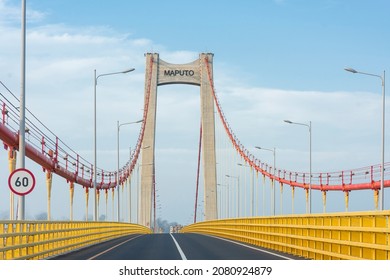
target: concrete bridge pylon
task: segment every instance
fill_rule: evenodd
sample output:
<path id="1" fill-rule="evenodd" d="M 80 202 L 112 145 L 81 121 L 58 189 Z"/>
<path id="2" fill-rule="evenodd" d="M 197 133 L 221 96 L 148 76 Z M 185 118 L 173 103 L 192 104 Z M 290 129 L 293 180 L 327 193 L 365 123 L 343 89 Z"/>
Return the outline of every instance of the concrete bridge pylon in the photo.
<path id="1" fill-rule="evenodd" d="M 139 223 L 147 227 L 151 227 L 152 206 L 152 202 L 154 186 L 155 166 L 155 143 L 156 121 L 157 97 L 157 90 L 158 86 L 170 84 L 186 84 L 200 86 L 201 121 L 202 129 L 202 159 L 204 179 L 204 206 L 205 220 L 210 220 L 217 219 L 217 191 L 216 168 L 215 129 L 214 101 L 212 92 L 213 88 L 213 54 L 209 53 L 201 53 L 198 59 L 192 62 L 185 64 L 171 64 L 160 59 L 158 53 L 145 53 L 146 60 L 145 83 L 145 103 L 148 102 L 148 109 L 146 117 L 145 130 L 142 144 L 141 175 L 141 189 L 139 211 Z"/>

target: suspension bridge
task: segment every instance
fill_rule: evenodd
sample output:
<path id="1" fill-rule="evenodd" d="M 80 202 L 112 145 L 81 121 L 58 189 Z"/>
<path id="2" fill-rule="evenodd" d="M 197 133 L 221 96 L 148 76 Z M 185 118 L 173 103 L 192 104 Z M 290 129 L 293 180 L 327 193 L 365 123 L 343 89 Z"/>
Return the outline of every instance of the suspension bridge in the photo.
<path id="1" fill-rule="evenodd" d="M 109 170 L 96 166 L 64 142 L 30 111 L 26 120 L 26 134 L 25 155 L 44 171 L 48 197 L 42 197 L 42 203 L 47 203 L 47 221 L 29 221 L 22 219 L 14 201 L 20 196 L 10 191 L 10 198 L 1 198 L 2 202 L 9 201 L 9 219 L 0 221 L 0 259 L 44 259 L 65 256 L 69 258 L 94 259 L 102 257 L 101 251 L 112 253 L 109 258 L 148 259 L 225 259 L 295 258 L 318 259 L 390 259 L 390 211 L 386 209 L 385 189 L 390 186 L 390 163 L 379 164 L 331 172 L 305 172 L 294 170 L 285 170 L 275 164 L 275 149 L 256 147 L 273 153 L 274 163 L 266 162 L 255 156 L 240 140 L 229 123 L 214 87 L 213 72 L 213 53 L 202 53 L 195 61 L 184 64 L 171 64 L 161 59 L 157 53 L 146 53 L 146 60 L 143 116 L 138 138 L 127 162 L 116 170 Z M 200 113 L 198 163 L 193 210 L 193 223 L 183 226 L 180 234 L 160 235 L 156 222 L 156 195 L 155 144 L 157 96 L 158 87 L 169 84 L 185 84 L 200 87 Z M 2 81 L 0 137 L 8 154 L 8 163 L 10 175 L 15 171 L 19 144 L 19 101 Z M 69 221 L 51 221 L 51 198 L 53 175 L 63 178 L 69 184 L 69 201 L 63 200 L 64 208 L 69 207 Z M 365 211 L 349 212 L 350 192 L 370 191 L 372 195 L 366 197 Z M 327 213 L 327 194 L 338 193 L 344 197 L 345 212 Z M 85 205 L 74 204 L 75 187 L 84 189 Z M 113 206 L 116 198 L 118 208 L 115 222 L 115 211 L 112 207 L 112 220 L 108 219 L 108 202 L 111 195 Z M 75 220 L 73 213 L 75 207 L 85 209 L 85 221 Z M 113 249 L 123 244 L 131 246 L 126 252 L 138 252 L 130 256 L 123 253 L 114 253 Z M 295 206 L 296 200 L 305 202 L 305 212 L 299 212 Z M 119 205 L 119 194 L 127 195 L 129 203 Z M 322 205 L 322 213 L 314 212 L 311 204 Z M 91 200 L 93 205 L 94 217 L 92 221 L 88 220 Z M 250 246 L 251 253 L 238 251 L 241 245 Z M 288 124 L 304 125 L 311 131 L 311 123 L 296 123 L 286 120 Z M 84 249 L 89 251 L 78 256 L 66 254 Z M 128 212 L 126 222 L 120 219 L 120 212 Z M 105 221 L 98 221 L 101 210 L 105 210 Z M 321 193 L 322 200 L 313 200 L 313 193 Z M 222 243 L 221 239 L 233 242 L 235 247 Z M 283 206 L 288 199 L 291 209 L 286 210 Z M 207 253 L 197 252 L 200 243 Z M 176 252 L 160 256 L 156 252 Z M 139 252 L 152 252 L 150 256 Z M 108 244 L 109 250 L 101 244 Z M 136 213 L 131 213 L 131 209 L 136 209 Z"/>

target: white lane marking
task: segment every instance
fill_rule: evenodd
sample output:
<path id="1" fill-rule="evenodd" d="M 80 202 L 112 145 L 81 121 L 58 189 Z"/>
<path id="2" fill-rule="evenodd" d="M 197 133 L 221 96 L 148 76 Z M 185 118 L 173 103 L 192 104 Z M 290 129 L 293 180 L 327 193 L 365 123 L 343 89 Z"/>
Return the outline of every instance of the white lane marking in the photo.
<path id="1" fill-rule="evenodd" d="M 248 245 L 244 244 L 238 242 L 223 238 L 215 236 L 202 234 L 203 235 L 211 237 L 222 240 L 239 245 L 255 250 L 260 251 L 264 253 L 270 254 L 287 260 L 295 260 L 293 259 L 288 257 L 275 253 L 262 249 Z"/>
<path id="2" fill-rule="evenodd" d="M 183 260 L 187 260 L 187 259 L 184 253 L 176 240 L 170 232 L 170 235 L 172 238 L 182 259 Z"/>
<path id="3" fill-rule="evenodd" d="M 134 237 L 124 241 L 114 246 L 109 248 L 106 250 L 95 255 L 88 259 L 88 260 L 92 260 L 112 250 L 124 244 L 141 236 L 143 235 L 139 235 L 139 236 Z"/>

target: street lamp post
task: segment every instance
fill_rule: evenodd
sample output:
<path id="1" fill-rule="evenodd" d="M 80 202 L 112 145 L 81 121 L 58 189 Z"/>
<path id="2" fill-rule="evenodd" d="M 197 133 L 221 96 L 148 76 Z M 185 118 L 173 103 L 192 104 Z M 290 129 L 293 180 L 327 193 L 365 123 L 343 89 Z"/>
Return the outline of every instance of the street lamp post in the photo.
<path id="1" fill-rule="evenodd" d="M 120 185 L 119 181 L 120 177 L 119 172 L 120 174 L 119 165 L 119 138 L 120 127 L 126 125 L 134 124 L 142 122 L 144 120 L 139 120 L 134 122 L 129 122 L 120 124 L 118 120 L 117 123 L 117 179 L 118 196 L 117 211 L 117 221 L 120 222 Z"/>
<path id="2" fill-rule="evenodd" d="M 271 151 L 273 154 L 273 174 L 274 176 L 272 184 L 273 184 L 273 215 L 275 215 L 275 180 L 276 172 L 275 174 L 276 166 L 276 157 L 275 148 L 271 149 L 261 147 L 257 146 L 254 147 L 257 149 Z"/>
<path id="3" fill-rule="evenodd" d="M 131 215 L 132 213 L 131 208 L 132 204 L 131 197 L 132 199 L 131 190 L 131 177 L 133 176 L 129 176 L 128 181 L 128 211 L 129 223 L 131 223 Z M 131 164 L 131 147 L 129 147 L 129 168 Z"/>
<path id="4" fill-rule="evenodd" d="M 237 216 L 240 217 L 240 187 L 239 176 L 235 177 L 235 176 L 226 175 L 226 177 L 231 178 L 237 179 L 237 194 L 238 192 L 237 199 Z"/>
<path id="5" fill-rule="evenodd" d="M 246 177 L 246 170 L 244 169 L 244 180 L 243 187 L 242 189 L 241 187 L 239 191 L 241 192 L 243 188 L 243 206 L 242 205 L 243 210 L 242 212 L 243 216 L 246 216 L 247 206 L 247 201 L 246 203 L 247 198 L 246 189 L 247 184 Z M 237 163 L 238 166 L 243 167 L 243 168 L 247 167 L 248 166 L 240 163 Z M 239 176 L 237 177 L 241 177 L 242 175 L 241 170 L 239 172 Z"/>
<path id="6" fill-rule="evenodd" d="M 97 222 L 97 196 L 96 191 L 97 171 L 97 147 L 96 134 L 97 136 L 96 129 L 96 91 L 98 79 L 99 77 L 118 74 L 123 74 L 131 72 L 135 70 L 136 69 L 132 68 L 123 71 L 101 74 L 97 76 L 96 73 L 96 68 L 94 71 L 94 153 L 93 151 L 94 156 L 93 177 L 94 201 L 94 205 L 93 220 Z"/>
<path id="7" fill-rule="evenodd" d="M 139 200 L 140 191 L 139 188 L 140 190 L 139 181 L 139 167 L 142 165 L 137 162 L 137 180 L 136 185 L 137 183 L 136 192 L 136 210 L 135 208 L 136 212 L 136 221 L 137 225 L 140 219 L 139 216 L 139 211 L 140 213 L 139 208 L 140 203 Z"/>
<path id="8" fill-rule="evenodd" d="M 285 120 L 283 121 L 289 124 L 293 124 L 300 125 L 308 127 L 309 131 L 309 200 L 307 208 L 307 212 L 310 214 L 311 214 L 312 194 L 311 196 L 312 184 L 312 125 L 310 120 L 309 123 L 310 124 L 293 122 L 289 120 Z"/>
<path id="9" fill-rule="evenodd" d="M 220 209 L 219 213 L 221 213 L 218 218 L 223 218 L 221 217 L 228 218 L 229 218 L 228 212 L 229 198 L 229 186 L 227 183 L 226 185 L 222 184 L 218 184 L 216 185 L 220 187 L 220 197 L 219 201 L 220 205 Z M 221 187 L 225 187 L 227 189 L 223 191 L 222 191 Z"/>
<path id="10" fill-rule="evenodd" d="M 381 158 L 381 174 L 380 193 L 380 210 L 384 210 L 384 169 L 385 147 L 385 71 L 383 71 L 383 76 L 375 74 L 367 73 L 358 71 L 352 68 L 346 68 L 343 70 L 356 74 L 356 73 L 371 76 L 377 77 L 381 79 L 382 89 L 382 137 Z"/>
<path id="11" fill-rule="evenodd" d="M 25 168 L 25 125 L 26 121 L 25 114 L 26 108 L 25 104 L 25 100 L 26 92 L 25 94 L 26 70 L 26 0 L 22 0 L 22 7 L 21 36 L 22 41 L 21 50 L 21 86 L 20 101 L 19 132 L 19 150 L 17 163 L 19 168 Z M 17 220 L 25 220 L 25 196 L 19 196 L 18 201 L 18 213 Z"/>
<path id="12" fill-rule="evenodd" d="M 250 177 L 251 175 L 250 182 L 250 205 L 250 216 L 253 216 L 254 214 L 254 180 L 253 176 L 254 172 L 251 166 L 239 163 L 237 163 L 237 165 L 246 168 L 244 167 L 249 167 L 250 169 Z M 244 215 L 246 215 L 247 210 L 246 197 L 247 197 L 245 189 L 246 187 L 246 173 L 244 169 L 244 210 Z M 240 173 L 241 175 L 241 172 Z"/>

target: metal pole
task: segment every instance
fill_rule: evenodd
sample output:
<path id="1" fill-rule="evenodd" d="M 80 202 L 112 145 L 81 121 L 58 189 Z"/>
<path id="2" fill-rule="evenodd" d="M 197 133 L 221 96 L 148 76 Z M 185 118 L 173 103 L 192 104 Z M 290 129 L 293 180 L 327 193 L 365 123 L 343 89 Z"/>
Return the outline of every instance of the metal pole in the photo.
<path id="1" fill-rule="evenodd" d="M 97 196 L 96 192 L 97 170 L 97 143 L 96 145 L 97 140 L 96 123 L 96 93 L 97 81 L 99 77 L 112 75 L 121 74 L 125 74 L 131 72 L 135 70 L 134 68 L 131 68 L 126 70 L 118 72 L 107 73 L 96 76 L 96 68 L 94 71 L 94 166 L 93 170 L 94 176 L 93 184 L 94 194 L 94 215 L 93 220 L 97 222 L 97 214 L 98 216 L 97 207 Z M 118 188 L 118 210 L 119 208 L 119 186 Z M 119 220 L 119 211 L 118 213 L 118 222 Z"/>
<path id="2" fill-rule="evenodd" d="M 138 121 L 133 122 L 129 122 L 120 124 L 118 120 L 117 123 L 117 177 L 118 197 L 118 205 L 117 212 L 118 222 L 120 222 L 120 181 L 119 183 L 120 177 L 120 172 L 119 168 L 120 162 L 120 157 L 119 153 L 120 147 L 120 127 L 124 125 L 127 125 L 139 123 L 143 121 L 143 119 Z M 130 192 L 130 184 L 129 187 L 129 207 L 131 207 L 130 204 L 131 195 Z M 131 211 L 129 208 L 129 217 L 130 217 Z M 131 159 L 131 148 L 130 150 L 130 161 Z M 131 218 L 129 218 L 130 219 L 131 221 Z"/>
<path id="3" fill-rule="evenodd" d="M 156 193 L 155 184 L 156 186 L 155 179 L 155 175 L 153 181 L 153 191 L 154 189 L 153 193 L 154 192 L 153 196 L 154 200 L 154 214 L 153 212 L 154 218 L 153 216 L 154 222 L 154 227 L 153 231 L 155 234 L 157 229 L 156 228 L 157 224 L 156 217 Z"/>
<path id="4" fill-rule="evenodd" d="M 237 207 L 237 217 L 240 217 L 240 183 L 239 176 L 235 177 L 235 176 L 226 175 L 226 177 L 230 178 L 237 179 L 237 195 L 236 199 Z"/>
<path id="5" fill-rule="evenodd" d="M 238 201 L 237 205 L 238 209 L 238 218 L 241 217 L 240 208 L 240 190 L 241 188 L 240 189 L 239 175 L 237 178 L 237 189 L 238 195 L 237 199 Z"/>
<path id="6" fill-rule="evenodd" d="M 250 214 L 253 218 L 254 214 L 254 200 L 255 202 L 254 197 L 255 197 L 254 180 L 254 169 L 251 165 L 250 167 L 251 175 L 250 173 L 251 179 L 251 212 Z"/>
<path id="7" fill-rule="evenodd" d="M 382 153 L 381 172 L 381 187 L 380 185 L 381 191 L 381 204 L 380 209 L 384 211 L 384 171 L 385 151 L 385 71 L 383 71 L 382 86 Z"/>
<path id="8" fill-rule="evenodd" d="M 383 76 L 382 76 L 375 74 L 367 73 L 358 71 L 352 68 L 345 68 L 343 69 L 354 74 L 356 73 L 380 78 L 382 83 L 382 128 L 381 159 L 381 173 L 380 194 L 380 210 L 384 210 L 384 172 L 385 150 L 385 71 L 383 71 Z"/>
<path id="9" fill-rule="evenodd" d="M 117 121 L 117 180 L 118 196 L 117 201 L 118 199 L 117 206 L 117 221 L 120 222 L 120 184 L 119 179 L 120 181 L 119 168 L 119 129 L 120 131 L 119 121 Z"/>
<path id="10" fill-rule="evenodd" d="M 273 214 L 275 217 L 275 195 L 276 197 L 275 188 L 275 184 L 276 168 L 276 157 L 275 146 L 273 149 L 273 166 L 274 164 L 273 168 L 274 182 L 273 199 Z M 280 214 L 282 214 L 281 212 Z"/>
<path id="11" fill-rule="evenodd" d="M 243 188 L 241 188 L 241 192 L 243 192 L 243 203 L 242 212 L 242 216 L 246 217 L 247 215 L 247 207 L 248 209 L 247 204 L 248 206 L 247 197 L 247 172 L 245 168 L 243 168 L 243 172 L 244 179 Z M 247 165 L 243 166 L 246 167 L 246 166 Z"/>
<path id="12" fill-rule="evenodd" d="M 131 209 L 132 205 L 131 198 L 132 197 L 131 194 L 131 176 L 129 171 L 129 176 L 128 193 L 128 205 L 129 209 L 128 207 L 129 214 L 128 212 L 129 216 L 129 223 L 131 223 L 131 211 L 132 213 Z M 130 169 L 131 161 L 131 146 L 129 149 L 130 154 L 129 152 L 129 167 Z"/>
<path id="13" fill-rule="evenodd" d="M 263 208 L 262 206 L 263 210 L 262 208 L 263 212 L 263 216 L 265 216 L 265 176 L 263 173 L 263 179 L 262 181 L 263 185 L 262 183 L 263 189 L 263 196 L 262 194 Z"/>
<path id="14" fill-rule="evenodd" d="M 139 213 L 140 213 L 139 209 L 140 201 L 139 202 L 140 198 L 139 193 L 140 193 L 139 178 L 139 169 L 140 165 L 138 162 L 137 169 L 137 190 L 136 199 L 137 203 L 136 212 L 137 210 L 136 215 L 136 223 L 138 224 L 140 220 Z"/>
<path id="15" fill-rule="evenodd" d="M 230 195 L 229 197 L 230 187 L 228 183 L 227 187 L 226 202 L 226 206 L 225 204 L 226 210 L 226 218 L 230 218 Z"/>
<path id="16" fill-rule="evenodd" d="M 96 128 L 96 89 L 97 85 L 96 68 L 94 71 L 94 136 L 93 140 L 94 146 L 93 158 L 94 162 L 93 173 L 93 182 L 94 200 L 94 205 L 93 220 L 97 222 L 97 196 L 96 191 L 97 191 L 96 187 L 97 175 L 97 153 Z"/>
<path id="17" fill-rule="evenodd" d="M 255 148 L 261 150 L 265 150 L 269 151 L 273 153 L 273 174 L 272 185 L 273 191 L 272 195 L 273 195 L 272 201 L 273 205 L 272 207 L 273 211 L 273 215 L 275 215 L 275 195 L 276 197 L 275 190 L 275 186 L 276 168 L 276 151 L 275 147 L 272 149 L 265 148 L 257 146 L 255 146 Z M 263 196 L 265 195 L 263 191 Z M 263 205 L 264 203 L 264 198 L 263 200 Z M 263 211 L 263 216 L 264 214 L 264 209 Z"/>
<path id="18" fill-rule="evenodd" d="M 311 214 L 312 198 L 311 192 L 312 190 L 312 128 L 311 121 L 309 121 L 309 154 L 310 160 L 309 158 L 310 163 L 309 172 L 309 209 L 309 214 Z"/>
<path id="19" fill-rule="evenodd" d="M 26 0 L 22 0 L 22 21 L 21 25 L 22 31 L 22 43 L 21 50 L 22 48 L 21 57 L 21 83 L 20 106 L 19 134 L 19 148 L 18 159 L 17 163 L 20 169 L 25 167 L 25 85 L 26 63 Z M 18 201 L 19 201 L 18 206 L 18 213 L 17 220 L 25 220 L 25 196 L 19 196 Z"/>
<path id="20" fill-rule="evenodd" d="M 306 204 L 307 211 L 310 215 L 311 213 L 311 198 L 312 180 L 312 138 L 311 134 L 312 128 L 311 121 L 309 121 L 309 123 L 310 124 L 293 122 L 289 120 L 284 120 L 285 123 L 299 125 L 308 127 L 309 131 L 309 178 L 309 200 Z"/>

